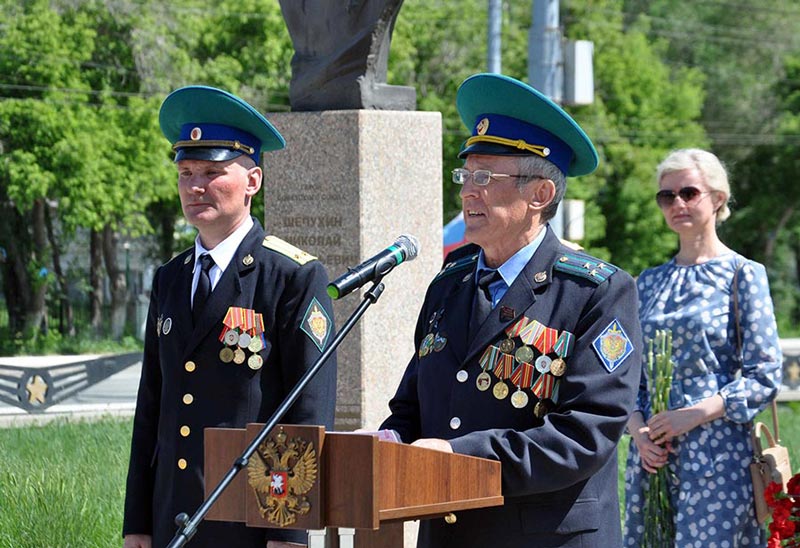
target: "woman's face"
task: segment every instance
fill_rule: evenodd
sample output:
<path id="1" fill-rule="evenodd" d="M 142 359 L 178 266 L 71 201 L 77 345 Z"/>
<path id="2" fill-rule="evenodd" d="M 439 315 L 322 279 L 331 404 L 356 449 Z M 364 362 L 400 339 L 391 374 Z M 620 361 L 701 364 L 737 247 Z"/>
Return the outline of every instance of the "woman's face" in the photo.
<path id="1" fill-rule="evenodd" d="M 714 231 L 717 211 L 723 204 L 725 198 L 721 192 L 712 190 L 703 180 L 699 172 L 695 168 L 680 171 L 667 173 L 660 180 L 657 201 L 668 225 L 671 229 L 679 234 L 688 234 L 699 233 L 710 229 Z"/>

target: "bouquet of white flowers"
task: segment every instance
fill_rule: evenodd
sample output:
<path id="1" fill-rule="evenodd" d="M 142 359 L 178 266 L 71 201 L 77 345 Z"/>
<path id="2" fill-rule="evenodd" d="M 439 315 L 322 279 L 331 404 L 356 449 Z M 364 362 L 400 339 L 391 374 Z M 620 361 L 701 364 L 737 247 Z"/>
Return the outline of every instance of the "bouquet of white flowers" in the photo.
<path id="1" fill-rule="evenodd" d="M 645 527 L 642 548 L 673 548 L 675 534 L 674 515 L 669 492 L 670 473 L 669 466 L 665 465 L 657 470 L 657 472 L 648 476 L 648 486 L 644 503 L 644 521 Z M 649 341 L 647 360 L 648 387 L 651 406 L 651 416 L 668 409 L 669 397 L 673 374 L 672 351 L 672 335 L 670 330 L 657 330 L 653 340 Z"/>

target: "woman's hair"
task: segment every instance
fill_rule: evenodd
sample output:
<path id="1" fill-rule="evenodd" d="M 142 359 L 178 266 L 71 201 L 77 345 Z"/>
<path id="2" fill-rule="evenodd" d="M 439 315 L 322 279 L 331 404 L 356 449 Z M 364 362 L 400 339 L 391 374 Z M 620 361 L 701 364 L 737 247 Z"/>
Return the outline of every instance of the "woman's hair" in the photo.
<path id="1" fill-rule="evenodd" d="M 695 169 L 711 190 L 719 192 L 725 196 L 725 200 L 716 213 L 716 224 L 723 223 L 730 215 L 728 204 L 732 198 L 726 169 L 721 161 L 712 153 L 701 149 L 691 148 L 672 151 L 657 167 L 656 180 L 659 184 L 665 174 L 691 169 Z"/>

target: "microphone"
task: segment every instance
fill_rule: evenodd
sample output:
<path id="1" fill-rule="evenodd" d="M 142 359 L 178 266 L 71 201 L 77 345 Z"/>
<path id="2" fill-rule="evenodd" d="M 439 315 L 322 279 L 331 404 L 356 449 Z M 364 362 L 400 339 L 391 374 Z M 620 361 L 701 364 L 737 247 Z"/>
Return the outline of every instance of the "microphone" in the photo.
<path id="1" fill-rule="evenodd" d="M 388 273 L 396 266 L 406 261 L 410 261 L 417 257 L 419 250 L 419 242 L 415 236 L 405 234 L 398 237 L 393 244 L 376 255 L 353 268 L 349 268 L 346 272 L 327 286 L 327 293 L 333 300 L 341 298 L 367 283 Z"/>

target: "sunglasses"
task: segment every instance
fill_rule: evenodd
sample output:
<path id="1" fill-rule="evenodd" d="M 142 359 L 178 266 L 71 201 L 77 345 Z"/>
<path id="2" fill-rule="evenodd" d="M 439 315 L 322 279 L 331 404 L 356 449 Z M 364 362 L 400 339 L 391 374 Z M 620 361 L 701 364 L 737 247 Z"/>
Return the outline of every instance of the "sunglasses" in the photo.
<path id="1" fill-rule="evenodd" d="M 708 192 L 704 192 L 697 188 L 698 187 L 688 186 L 680 189 L 676 192 L 669 190 L 661 190 L 656 193 L 656 201 L 659 206 L 663 208 L 669 207 L 674 203 L 675 199 L 679 197 L 685 204 L 689 204 L 697 200 L 701 196 L 710 193 Z"/>

